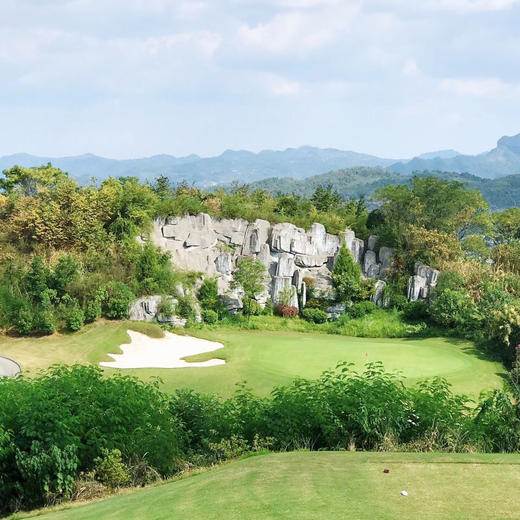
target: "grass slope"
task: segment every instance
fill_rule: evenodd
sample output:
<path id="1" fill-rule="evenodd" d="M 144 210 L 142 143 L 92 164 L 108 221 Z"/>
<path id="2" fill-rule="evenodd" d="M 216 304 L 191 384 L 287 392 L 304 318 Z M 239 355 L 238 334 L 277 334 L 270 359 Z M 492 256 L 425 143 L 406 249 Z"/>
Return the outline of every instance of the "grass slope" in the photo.
<path id="1" fill-rule="evenodd" d="M 172 518 L 188 518 L 192 520 L 264 520 L 268 519 L 331 520 L 340 519 L 371 520 L 446 519 L 453 520 L 516 519 L 520 517 L 517 491 L 520 484 L 520 455 L 470 455 L 322 452 L 297 452 L 253 457 L 230 463 L 207 472 L 162 485 L 107 499 L 86 505 L 43 514 L 44 520 L 60 520 L 135 519 L 164 520 Z M 406 497 L 399 495 L 402 489 L 410 494 Z M 387 466 L 390 470 L 389 475 L 382 472 Z"/>
<path id="2" fill-rule="evenodd" d="M 477 397 L 481 391 L 501 387 L 504 370 L 501 364 L 484 359 L 470 342 L 442 338 L 404 339 L 359 338 L 335 335 L 286 331 L 245 331 L 229 328 L 219 328 L 212 330 L 189 331 L 207 339 L 223 342 L 226 347 L 218 352 L 187 358 L 192 361 L 200 361 L 217 356 L 226 359 L 226 365 L 207 368 L 155 369 L 124 370 L 145 379 L 158 375 L 164 382 L 163 389 L 170 392 L 182 387 L 189 387 L 204 392 L 214 392 L 227 397 L 234 391 L 237 383 L 244 381 L 258 394 L 268 394 L 275 385 L 284 384 L 299 376 L 309 378 L 317 377 L 322 371 L 333 368 L 340 361 L 351 361 L 361 370 L 366 361 L 382 361 L 387 369 L 401 372 L 412 383 L 422 378 L 442 376 L 452 383 L 455 391 Z M 99 322 L 88 326 L 74 334 L 35 338 L 14 338 L 0 337 L 0 354 L 16 360 L 22 365 L 23 371 L 30 374 L 55 363 L 98 363 L 103 360 L 110 360 L 106 354 L 119 352 L 118 345 L 130 341 L 126 331 L 129 327 L 156 337 L 162 335 L 161 329 L 151 324 L 124 322 Z M 106 369 L 108 374 L 116 369 Z"/>

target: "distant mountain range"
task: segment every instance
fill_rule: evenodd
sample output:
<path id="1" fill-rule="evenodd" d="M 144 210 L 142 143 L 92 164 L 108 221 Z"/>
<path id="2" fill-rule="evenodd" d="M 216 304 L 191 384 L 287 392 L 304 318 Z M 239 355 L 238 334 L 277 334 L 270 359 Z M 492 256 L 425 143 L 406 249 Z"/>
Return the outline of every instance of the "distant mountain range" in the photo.
<path id="1" fill-rule="evenodd" d="M 349 151 L 311 147 L 290 148 L 283 151 L 264 150 L 258 153 L 228 150 L 216 157 L 204 158 L 194 155 L 179 158 L 169 155 L 158 155 L 146 158 L 120 160 L 103 158 L 91 154 L 69 157 L 52 158 L 21 154 L 0 157 L 0 171 L 15 165 L 30 167 L 50 163 L 67 172 L 82 184 L 88 184 L 91 178 L 102 180 L 110 176 L 135 176 L 142 180 L 151 180 L 163 174 L 174 182 L 185 181 L 206 187 L 237 181 L 247 183 L 274 177 L 284 177 L 302 179 L 328 171 L 356 167 L 377 167 L 402 174 L 425 170 L 465 172 L 487 178 L 495 178 L 520 173 L 520 134 L 513 137 L 504 137 L 499 140 L 496 149 L 474 156 L 460 154 L 452 149 L 426 153 L 410 160 L 400 160 L 385 158 Z"/>
<path id="2" fill-rule="evenodd" d="M 496 179 L 486 179 L 466 173 L 431 171 L 414 172 L 413 174 L 401 174 L 378 168 L 361 167 L 333 171 L 299 180 L 291 178 L 274 178 L 261 180 L 251 184 L 252 189 L 258 188 L 274 194 L 279 193 L 293 194 L 306 197 L 311 196 L 319 185 L 330 185 L 346 200 L 363 196 L 370 197 L 377 188 L 388 185 L 408 184 L 414 175 L 421 177 L 434 176 L 448 180 L 456 180 L 464 183 L 468 188 L 480 190 L 492 209 L 499 210 L 511 207 L 520 206 L 520 174 L 503 177 Z"/>

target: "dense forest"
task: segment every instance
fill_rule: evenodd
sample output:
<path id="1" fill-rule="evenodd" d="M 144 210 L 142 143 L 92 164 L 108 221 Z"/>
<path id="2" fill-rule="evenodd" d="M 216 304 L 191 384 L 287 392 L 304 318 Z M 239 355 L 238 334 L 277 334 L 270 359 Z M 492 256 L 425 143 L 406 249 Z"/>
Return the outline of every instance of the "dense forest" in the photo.
<path id="1" fill-rule="evenodd" d="M 252 189 L 261 189 L 274 194 L 278 193 L 295 194 L 304 197 L 311 197 L 318 186 L 325 186 L 329 185 L 345 199 L 364 197 L 370 197 L 378 188 L 388 185 L 404 184 L 408 185 L 414 177 L 426 177 L 433 176 L 445 180 L 462 182 L 469 188 L 476 189 L 480 191 L 492 210 L 500 210 L 520 206 L 520 175 L 513 175 L 492 179 L 486 179 L 466 173 L 462 173 L 439 171 L 418 171 L 411 174 L 399 174 L 388 169 L 364 167 L 337 170 L 303 179 L 298 179 L 286 177 L 266 179 L 252 183 Z"/>

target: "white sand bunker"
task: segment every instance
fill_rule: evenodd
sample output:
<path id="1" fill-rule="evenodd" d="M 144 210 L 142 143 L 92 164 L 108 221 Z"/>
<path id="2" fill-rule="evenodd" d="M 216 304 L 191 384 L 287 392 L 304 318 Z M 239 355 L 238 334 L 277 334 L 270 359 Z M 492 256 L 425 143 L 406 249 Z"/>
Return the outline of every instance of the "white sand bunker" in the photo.
<path id="1" fill-rule="evenodd" d="M 163 338 L 151 338 L 141 333 L 129 330 L 127 332 L 131 339 L 131 343 L 120 346 L 123 354 L 108 354 L 115 361 L 99 363 L 102 367 L 119 368 L 174 368 L 197 367 L 207 367 L 226 364 L 223 359 L 211 359 L 206 361 L 189 363 L 182 358 L 214 351 L 225 346 L 220 343 L 192 337 L 177 335 L 167 332 Z"/>

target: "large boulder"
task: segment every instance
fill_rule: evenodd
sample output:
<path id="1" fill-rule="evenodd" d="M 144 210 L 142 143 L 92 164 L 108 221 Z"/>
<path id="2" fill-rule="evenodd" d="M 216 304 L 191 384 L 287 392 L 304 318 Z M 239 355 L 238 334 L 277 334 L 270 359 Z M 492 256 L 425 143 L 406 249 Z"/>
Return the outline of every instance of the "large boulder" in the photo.
<path id="1" fill-rule="evenodd" d="M 233 268 L 233 259 L 231 253 L 227 252 L 222 252 L 215 260 L 215 264 L 217 272 L 224 275 L 231 275 Z"/>
<path id="2" fill-rule="evenodd" d="M 257 219 L 252 223 L 248 225 L 244 238 L 242 249 L 242 255 L 248 255 L 260 253 L 262 245 L 268 241 L 269 234 L 271 226 L 269 222 L 261 219 Z"/>
<path id="3" fill-rule="evenodd" d="M 435 286 L 437 282 L 438 277 L 440 273 L 439 271 L 419 262 L 417 262 L 414 267 L 415 267 L 415 274 L 422 277 L 426 280 L 427 285 L 431 286 Z"/>
<path id="4" fill-rule="evenodd" d="M 425 278 L 418 275 L 414 275 L 409 278 L 408 287 L 408 291 L 407 298 L 408 296 L 408 301 L 412 302 L 424 298 L 425 290 L 426 288 L 426 296 L 427 294 L 427 282 Z"/>
<path id="5" fill-rule="evenodd" d="M 387 269 L 391 267 L 393 260 L 394 256 L 394 252 L 393 248 L 385 247 L 384 246 L 380 248 L 379 253 L 379 259 L 381 263 L 381 265 L 383 269 Z"/>
<path id="6" fill-rule="evenodd" d="M 160 305 L 162 301 L 162 297 L 157 295 L 145 296 L 138 299 L 131 304 L 129 308 L 128 315 L 129 319 L 133 321 L 152 321 L 156 317 Z"/>
<path id="7" fill-rule="evenodd" d="M 312 255 L 296 254 L 294 261 L 297 266 L 307 268 L 315 267 L 319 267 L 327 263 L 329 257 L 323 254 L 321 255 Z"/>
<path id="8" fill-rule="evenodd" d="M 370 279 L 376 278 L 379 274 L 380 270 L 380 266 L 377 262 L 377 258 L 376 253 L 372 250 L 367 250 L 364 257 L 363 270 L 365 276 Z"/>
<path id="9" fill-rule="evenodd" d="M 386 284 L 387 283 L 383 280 L 377 280 L 375 284 L 374 291 L 375 292 L 371 295 L 370 300 L 376 304 L 377 306 L 382 307 L 384 306 L 384 291 Z"/>
<path id="10" fill-rule="evenodd" d="M 276 271 L 276 277 L 287 277 L 291 278 L 293 276 L 295 267 L 294 256 L 290 254 L 286 253 L 282 253 L 279 258 Z"/>

